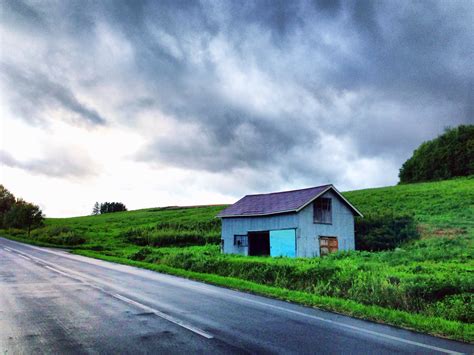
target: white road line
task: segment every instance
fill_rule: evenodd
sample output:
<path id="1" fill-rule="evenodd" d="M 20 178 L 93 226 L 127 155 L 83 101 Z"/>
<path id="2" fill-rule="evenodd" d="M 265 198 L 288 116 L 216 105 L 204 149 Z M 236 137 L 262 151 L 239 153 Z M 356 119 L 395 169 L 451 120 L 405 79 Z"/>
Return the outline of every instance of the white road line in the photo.
<path id="1" fill-rule="evenodd" d="M 43 283 L 39 282 L 37 283 L 24 283 L 4 284 L 0 284 L 0 289 L 11 289 L 18 288 L 24 290 L 30 288 L 36 289 L 35 290 L 35 292 L 42 292 L 37 290 L 44 286 L 48 286 L 50 285 L 63 287 L 64 286 L 81 286 L 82 284 L 83 283 L 73 282 L 66 282 L 56 283 L 52 282 L 48 283 L 43 282 Z M 50 290 L 47 291 L 50 292 Z"/>
<path id="2" fill-rule="evenodd" d="M 32 260 L 30 258 L 21 254 L 16 254 L 19 256 L 27 260 Z"/>
<path id="3" fill-rule="evenodd" d="M 212 335 L 202 330 L 187 323 L 153 308 L 147 306 L 141 303 L 132 300 L 124 296 L 117 294 L 111 293 L 107 291 L 103 288 L 99 286 L 90 283 L 80 278 L 70 274 L 57 269 L 57 268 L 47 265 L 43 266 L 52 271 L 73 279 L 99 290 L 113 297 L 122 301 L 140 308 L 152 313 L 162 318 L 204 337 L 208 339 L 214 338 Z M 43 263 L 58 266 L 54 264 L 33 256 L 30 257 Z M 25 256 L 21 254 L 17 251 L 19 256 L 26 258 Z"/>
<path id="4" fill-rule="evenodd" d="M 316 316 L 270 304 L 235 295 L 226 295 L 228 296 L 239 299 L 245 302 L 248 302 L 290 313 L 328 323 L 338 326 L 364 333 L 388 339 L 395 341 L 437 351 L 448 354 L 458 355 L 462 353 L 414 341 L 409 340 L 402 338 L 354 326 L 340 322 Z M 36 257 L 31 256 L 32 258 L 50 265 L 59 266 Z M 41 251 L 41 248 L 25 245 L 27 246 Z M 94 287 L 101 289 L 101 288 L 94 285 L 88 284 Z M 71 278 L 73 276 L 63 273 Z M 201 286 L 195 286 L 195 288 L 201 288 Z M 75 259 L 73 259 L 80 262 L 82 261 Z M 116 294 L 115 297 L 118 296 L 123 297 Z M 143 305 L 143 306 L 148 308 L 147 306 Z M 18 250 L 11 248 L 16 251 Z M 132 302 L 136 301 L 130 300 Z M 156 314 L 153 310 L 152 312 Z"/>
<path id="5" fill-rule="evenodd" d="M 214 336 L 202 330 L 173 317 L 153 308 L 147 306 L 141 303 L 132 300 L 128 298 L 118 294 L 113 294 L 113 297 L 135 306 L 142 309 L 146 311 L 154 314 L 166 320 L 191 331 L 208 339 L 212 339 Z"/>
<path id="6" fill-rule="evenodd" d="M 9 252 L 11 252 L 13 251 L 8 248 L 4 247 L 4 251 L 5 250 Z"/>
<path id="7" fill-rule="evenodd" d="M 458 355 L 463 353 L 458 352 L 422 343 L 417 342 L 394 336 L 354 326 L 340 322 L 309 314 L 266 303 L 232 294 L 227 294 L 226 296 L 238 299 L 244 302 L 252 303 L 290 313 L 309 318 L 328 323 L 338 326 L 369 334 L 376 336 L 382 337 L 396 341 L 437 351 L 448 354 L 453 354 Z M 215 293 L 216 291 L 208 289 L 202 286 L 192 285 L 191 288 L 197 289 L 207 293 Z M 228 291 L 234 291 L 233 289 Z"/>
<path id="8" fill-rule="evenodd" d="M 93 284 L 84 279 L 79 276 L 75 276 L 62 271 L 50 266 L 46 265 L 44 265 L 44 267 L 52 271 L 60 274 L 64 276 L 72 279 L 79 282 L 80 284 L 85 285 L 98 290 L 102 292 L 111 296 L 115 296 L 114 295 L 106 290 L 102 287 Z M 35 258 L 36 259 L 40 260 L 41 259 Z"/>
<path id="9" fill-rule="evenodd" d="M 458 352 L 430 345 L 413 341 L 390 335 L 354 326 L 340 322 L 331 320 L 297 311 L 278 306 L 265 303 L 259 301 L 253 300 L 238 296 L 234 295 L 233 297 L 243 300 L 243 301 L 257 304 L 282 311 L 295 314 L 320 321 L 332 324 L 338 326 L 373 335 L 379 337 L 381 337 L 408 344 L 417 346 L 437 351 L 448 354 L 454 354 L 458 355 L 463 354 Z"/>
<path id="10" fill-rule="evenodd" d="M 54 268 L 47 265 L 44 266 L 44 267 L 52 271 L 60 274 L 67 277 L 72 278 L 76 280 L 78 280 L 79 279 L 77 279 L 71 275 Z M 79 280 L 80 281 L 82 282 L 82 280 Z"/>

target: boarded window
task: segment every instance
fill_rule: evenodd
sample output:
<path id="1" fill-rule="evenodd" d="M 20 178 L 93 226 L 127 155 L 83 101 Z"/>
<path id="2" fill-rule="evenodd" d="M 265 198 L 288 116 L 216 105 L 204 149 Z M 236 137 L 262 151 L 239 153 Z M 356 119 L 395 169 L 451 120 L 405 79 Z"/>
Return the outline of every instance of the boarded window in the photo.
<path id="1" fill-rule="evenodd" d="M 234 235 L 234 245 L 240 247 L 248 247 L 248 236 L 246 235 Z"/>
<path id="2" fill-rule="evenodd" d="M 333 253 L 338 251 L 338 242 L 337 237 L 321 237 L 319 238 L 320 248 L 320 255 L 323 256 L 329 254 L 329 253 Z"/>
<path id="3" fill-rule="evenodd" d="M 313 217 L 314 223 L 323 223 L 330 224 L 332 223 L 331 200 L 330 198 L 319 198 L 314 202 L 313 207 Z"/>

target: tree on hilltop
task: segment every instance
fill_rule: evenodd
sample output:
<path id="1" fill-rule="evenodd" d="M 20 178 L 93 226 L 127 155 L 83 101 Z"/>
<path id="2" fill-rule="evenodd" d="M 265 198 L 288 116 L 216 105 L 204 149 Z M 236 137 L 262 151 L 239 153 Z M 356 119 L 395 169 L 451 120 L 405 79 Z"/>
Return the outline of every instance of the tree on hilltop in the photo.
<path id="1" fill-rule="evenodd" d="M 126 211 L 127 211 L 127 209 L 125 205 L 123 203 L 119 202 L 103 202 L 105 203 L 101 203 L 100 206 L 99 210 L 100 214 L 117 212 Z"/>
<path id="2" fill-rule="evenodd" d="M 408 183 L 441 180 L 461 176 L 468 176 L 474 174 L 474 125 L 461 125 L 455 128 L 449 128 L 441 135 L 433 140 L 422 143 L 414 152 L 412 157 L 407 160 L 402 166 L 399 173 L 400 183 Z"/>

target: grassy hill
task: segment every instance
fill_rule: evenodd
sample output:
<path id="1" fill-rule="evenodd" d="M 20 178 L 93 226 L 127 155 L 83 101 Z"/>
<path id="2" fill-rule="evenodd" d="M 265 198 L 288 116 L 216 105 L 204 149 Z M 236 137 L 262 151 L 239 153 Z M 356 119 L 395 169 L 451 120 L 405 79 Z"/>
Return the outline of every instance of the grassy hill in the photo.
<path id="1" fill-rule="evenodd" d="M 153 208 L 91 216 L 67 218 L 50 218 L 46 219 L 45 227 L 36 231 L 33 235 L 47 242 L 54 242 L 55 233 L 58 237 L 65 232 L 75 236 L 84 237 L 86 241 L 80 248 L 87 248 L 101 246 L 105 248 L 121 248 L 130 244 L 124 238 L 127 233 L 153 231 L 154 235 L 171 239 L 170 245 L 177 244 L 180 237 L 184 242 L 189 241 L 190 237 L 196 237 L 188 244 L 205 244 L 210 239 L 217 244 L 220 238 L 220 220 L 214 217 L 226 206 L 218 205 L 216 206 L 175 207 Z M 53 237 L 48 239 L 48 235 Z"/>
<path id="2" fill-rule="evenodd" d="M 413 214 L 420 223 L 431 230 L 460 228 L 466 230 L 474 228 L 474 177 L 469 177 L 435 182 L 410 184 L 352 191 L 343 194 L 364 213 L 379 213 L 383 211 L 401 212 Z"/>
<path id="3" fill-rule="evenodd" d="M 459 178 L 440 182 L 411 184 L 343 192 L 346 197 L 365 214 L 371 214 L 389 211 L 395 213 L 408 213 L 413 214 L 424 230 L 424 235 L 445 235 L 455 233 L 466 233 L 474 229 L 474 178 Z M 38 230 L 33 236 L 40 237 L 52 232 L 53 236 L 68 231 L 85 238 L 86 242 L 83 247 L 98 245 L 114 247 L 125 244 L 119 237 L 128 231 L 143 229 L 153 230 L 162 236 L 171 235 L 189 235 L 193 233 L 198 236 L 215 237 L 214 242 L 218 242 L 220 231 L 219 220 L 214 217 L 226 206 L 221 204 L 212 206 L 176 207 L 153 208 L 107 214 L 102 215 L 67 218 L 46 218 L 46 227 Z M 50 241 L 54 242 L 54 237 Z"/>
<path id="4" fill-rule="evenodd" d="M 297 259 L 220 255 L 218 243 L 220 238 L 220 221 L 214 217 L 224 206 L 177 207 L 155 208 L 93 216 L 57 219 L 47 219 L 45 227 L 34 231 L 29 242 L 73 245 L 76 253 L 179 275 L 288 300 L 373 320 L 467 341 L 474 340 L 474 200 L 474 178 L 460 178 L 446 181 L 414 184 L 346 192 L 345 196 L 365 214 L 393 212 L 413 214 L 422 233 L 422 238 L 391 251 L 373 253 L 365 252 L 342 252 L 323 258 Z M 24 239 L 24 231 L 10 230 L 6 232 L 10 237 Z"/>

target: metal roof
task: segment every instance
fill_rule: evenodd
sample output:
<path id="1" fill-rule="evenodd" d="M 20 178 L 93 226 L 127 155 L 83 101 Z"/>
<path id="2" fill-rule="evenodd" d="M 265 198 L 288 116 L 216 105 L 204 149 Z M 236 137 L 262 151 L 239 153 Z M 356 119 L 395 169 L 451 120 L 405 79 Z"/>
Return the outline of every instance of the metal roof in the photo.
<path id="1" fill-rule="evenodd" d="M 341 195 L 331 184 L 297 190 L 271 193 L 265 194 L 247 195 L 232 205 L 220 212 L 216 217 L 237 217 L 260 216 L 278 214 L 282 213 L 297 212 L 313 201 L 329 189 L 334 190 L 340 196 L 342 200 L 348 204 L 355 214 L 362 216 L 362 214 Z"/>

